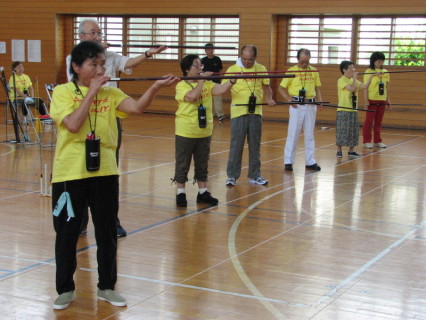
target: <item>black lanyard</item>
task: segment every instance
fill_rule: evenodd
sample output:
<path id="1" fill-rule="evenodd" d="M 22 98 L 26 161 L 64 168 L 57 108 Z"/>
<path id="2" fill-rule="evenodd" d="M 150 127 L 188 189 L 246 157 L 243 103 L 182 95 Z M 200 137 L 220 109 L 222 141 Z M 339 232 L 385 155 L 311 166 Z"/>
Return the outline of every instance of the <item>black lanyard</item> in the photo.
<path id="1" fill-rule="evenodd" d="M 244 80 L 252 96 L 254 96 L 255 89 L 256 85 L 257 78 L 255 78 L 253 89 L 253 91 L 250 87 L 246 78 L 244 78 Z M 241 66 L 241 72 L 244 73 L 245 73 L 245 72 Z M 255 69 L 254 73 L 256 74 L 257 70 L 255 64 Z"/>
<path id="2" fill-rule="evenodd" d="M 298 67 L 299 74 L 299 78 L 302 85 L 302 90 L 305 89 L 306 80 L 308 71 L 310 70 L 309 67 L 310 66 L 307 66 L 307 70 L 304 73 L 304 77 L 302 77 L 302 73 L 300 67 Z"/>
<path id="3" fill-rule="evenodd" d="M 201 94 L 198 100 L 199 100 L 199 104 L 201 107 L 202 103 L 202 91 Z M 186 80 L 185 81 L 192 89 L 196 89 L 190 84 L 192 83 L 190 83 Z"/>
<path id="4" fill-rule="evenodd" d="M 98 103 L 97 94 L 95 97 L 95 115 L 94 126 L 92 129 L 92 125 L 90 113 L 90 107 L 89 110 L 88 115 L 89 123 L 91 134 L 95 135 L 96 126 L 97 122 L 97 118 L 98 110 L 97 112 Z M 85 98 L 79 87 L 75 81 L 73 81 L 74 84 L 76 88 L 75 93 L 79 95 L 84 99 Z"/>

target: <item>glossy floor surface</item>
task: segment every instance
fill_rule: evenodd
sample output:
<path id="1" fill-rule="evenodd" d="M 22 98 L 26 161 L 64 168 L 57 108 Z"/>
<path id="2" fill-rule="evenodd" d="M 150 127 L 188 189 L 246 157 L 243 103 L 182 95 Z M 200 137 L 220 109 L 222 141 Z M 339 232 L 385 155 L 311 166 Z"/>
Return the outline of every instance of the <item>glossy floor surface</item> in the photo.
<path id="1" fill-rule="evenodd" d="M 424 131 L 383 129 L 383 141 L 389 146 L 385 149 L 355 149 L 363 156 L 349 160 L 346 148 L 342 159 L 336 158 L 335 128 L 318 125 L 316 129 L 316 159 L 322 168 L 320 172 L 305 172 L 303 142 L 301 138 L 293 172 L 283 171 L 283 154 L 287 124 L 279 122 L 264 122 L 261 154 L 262 174 L 270 183 L 266 186 L 251 185 L 247 179 L 248 149 L 244 150 L 242 175 L 235 187 L 226 187 L 226 167 L 229 148 L 229 122 L 214 129 L 209 166 L 209 191 L 220 200 L 218 207 L 208 208 L 196 204 L 197 187 L 190 182 L 187 186 L 188 209 L 178 209 L 175 205 L 175 188 L 170 179 L 174 173 L 174 116 L 148 115 L 125 119 L 120 165 L 122 171 L 119 215 L 128 236 L 119 240 L 117 289 L 128 301 L 128 307 L 116 307 L 96 299 L 97 267 L 93 226 L 90 222 L 87 235 L 79 239 L 78 268 L 75 275 L 77 297 L 66 310 L 53 311 L 53 301 L 57 296 L 55 289 L 54 237 L 50 198 L 40 195 L 40 175 L 50 171 L 52 148 L 40 148 L 36 145 L 0 143 L 0 319 L 183 319 L 188 320 L 211 319 L 242 320 L 303 319 L 426 319 L 426 244 L 425 219 L 426 135 Z M 0 126 L 1 141 L 13 138 L 10 125 L 7 134 L 4 119 Z"/>

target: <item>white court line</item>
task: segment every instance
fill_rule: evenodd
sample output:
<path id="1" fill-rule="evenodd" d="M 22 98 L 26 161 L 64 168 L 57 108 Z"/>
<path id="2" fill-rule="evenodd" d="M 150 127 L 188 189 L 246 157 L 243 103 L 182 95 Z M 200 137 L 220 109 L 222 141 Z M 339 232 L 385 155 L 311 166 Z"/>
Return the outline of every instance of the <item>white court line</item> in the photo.
<path id="1" fill-rule="evenodd" d="M 341 289 L 354 280 L 376 263 L 387 255 L 395 248 L 408 239 L 418 230 L 424 228 L 425 221 L 423 221 L 419 227 L 410 231 L 403 237 L 393 243 L 386 248 L 372 259 L 366 263 L 348 277 L 342 281 L 335 287 L 326 294 L 319 299 L 317 301 L 314 306 L 316 307 L 329 299 L 336 293 Z"/>
<path id="2" fill-rule="evenodd" d="M 278 191 L 259 200 L 250 206 L 240 214 L 234 223 L 230 231 L 228 239 L 228 246 L 231 258 L 236 271 L 247 288 L 256 296 L 263 296 L 254 285 L 246 274 L 239 261 L 238 256 L 254 249 L 295 229 L 307 224 L 315 218 L 326 215 L 332 210 L 333 210 L 352 201 L 352 199 L 328 211 L 285 231 L 261 242 L 252 247 L 245 250 L 237 254 L 235 249 L 236 233 L 239 225 L 248 213 L 254 208 L 265 201 L 287 190 L 287 189 Z M 337 292 L 362 274 L 380 259 L 387 255 L 395 247 L 396 247 L 415 232 L 419 229 L 417 227 L 409 232 L 403 237 L 392 244 L 367 263 L 325 295 L 316 301 L 315 307 L 332 297 Z M 284 316 L 274 307 L 270 303 L 260 302 L 278 319 L 283 319 Z M 385 185 L 391 184 L 392 180 L 386 183 L 369 191 L 362 195 L 363 196 L 381 188 Z M 419 167 L 405 174 L 408 175 L 426 166 Z M 314 188 L 303 192 L 303 194 L 316 189 Z M 423 226 L 424 222 L 420 225 Z"/>
<path id="3" fill-rule="evenodd" d="M 38 191 L 33 191 L 17 194 L 11 196 L 7 196 L 2 198 L 0 198 L 0 201 L 5 200 L 11 199 L 19 197 L 24 196 L 31 194 L 39 194 L 40 190 L 36 190 Z"/>
<path id="4" fill-rule="evenodd" d="M 179 283 L 161 280 L 147 278 L 145 277 L 135 276 L 124 274 L 118 274 L 119 277 L 138 280 L 143 281 L 168 285 L 171 287 L 181 287 L 186 288 L 203 291 L 211 292 L 221 294 L 229 295 L 259 300 L 259 297 L 251 295 L 234 292 L 214 289 L 202 287 L 183 284 L 182 282 L 187 281 L 186 279 Z M 289 303 L 285 301 L 277 299 L 269 298 L 262 298 L 266 301 L 287 305 L 289 305 Z M 80 270 L 94 273 L 97 272 L 97 269 L 79 268 Z M 170 288 L 167 288 L 163 290 L 164 292 Z"/>
<path id="5" fill-rule="evenodd" d="M 17 261 L 22 261 L 35 263 L 40 264 L 51 265 L 55 265 L 55 263 L 53 262 L 49 262 L 32 259 L 22 258 L 14 256 L 12 256 L 0 255 L 0 258 L 2 258 Z"/>

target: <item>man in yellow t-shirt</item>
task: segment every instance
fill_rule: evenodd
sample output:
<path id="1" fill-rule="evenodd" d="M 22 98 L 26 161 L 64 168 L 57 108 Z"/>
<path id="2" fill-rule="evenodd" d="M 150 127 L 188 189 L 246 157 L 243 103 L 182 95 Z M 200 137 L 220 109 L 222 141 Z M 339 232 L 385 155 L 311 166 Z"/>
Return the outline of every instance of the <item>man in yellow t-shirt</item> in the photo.
<path id="1" fill-rule="evenodd" d="M 321 93 L 319 88 L 321 85 L 319 74 L 314 67 L 309 65 L 311 54 L 308 49 L 302 48 L 297 51 L 298 64 L 288 69 L 289 74 L 293 71 L 297 71 L 294 78 L 285 78 L 280 82 L 279 92 L 287 102 L 295 102 L 289 106 L 289 116 L 288 133 L 284 153 L 284 162 L 286 171 L 293 171 L 293 166 L 295 159 L 298 141 L 300 133 L 303 126 L 305 145 L 305 159 L 306 169 L 317 171 L 321 170 L 314 157 L 315 146 L 314 131 L 317 108 L 317 104 L 309 104 L 309 102 L 322 101 Z"/>
<path id="2" fill-rule="evenodd" d="M 232 97 L 231 108 L 231 134 L 230 149 L 227 168 L 227 177 L 226 186 L 235 186 L 238 178 L 240 177 L 242 156 L 246 137 L 248 141 L 249 155 L 249 166 L 248 175 L 250 183 L 261 185 L 266 185 L 269 181 L 261 176 L 260 146 L 262 130 L 262 106 L 254 104 L 263 102 L 264 96 L 269 106 L 275 106 L 269 82 L 269 79 L 238 79 L 231 91 Z M 268 72 L 263 65 L 256 63 L 257 49 L 254 45 L 244 45 L 241 50 L 241 56 L 235 65 L 230 66 L 226 72 L 233 73 Z M 249 104 L 249 106 L 234 106 L 237 104 Z M 231 80 L 223 80 L 223 84 Z"/>

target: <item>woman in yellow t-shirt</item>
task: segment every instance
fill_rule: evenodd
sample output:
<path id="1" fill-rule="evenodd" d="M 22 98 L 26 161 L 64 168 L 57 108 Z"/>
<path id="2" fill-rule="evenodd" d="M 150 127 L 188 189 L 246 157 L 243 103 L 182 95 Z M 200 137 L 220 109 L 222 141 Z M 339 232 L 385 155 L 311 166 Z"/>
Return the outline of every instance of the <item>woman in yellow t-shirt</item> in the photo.
<path id="1" fill-rule="evenodd" d="M 95 236 L 98 249 L 97 257 L 99 278 L 97 295 L 99 300 L 105 300 L 115 306 L 126 306 L 126 300 L 114 291 L 117 278 L 117 228 L 116 221 L 118 210 L 118 170 L 115 155 L 118 134 L 116 117 L 124 117 L 130 114 L 140 114 L 148 107 L 155 95 L 162 87 L 174 85 L 179 79 L 170 75 L 156 82 L 136 101 L 125 94 L 120 89 L 102 86 L 111 78 L 105 75 L 105 50 L 97 43 L 90 41 L 80 42 L 72 51 L 71 58 L 73 82 L 56 86 L 52 95 L 51 115 L 58 127 L 58 137 L 55 154 L 52 182 L 52 192 L 53 222 L 56 233 L 55 251 L 56 269 L 56 289 L 59 295 L 54 302 L 54 309 L 66 309 L 75 297 L 75 284 L 73 278 L 77 263 L 76 258 L 76 248 L 83 214 L 88 203 L 95 229 Z"/>
<path id="2" fill-rule="evenodd" d="M 197 197 L 197 203 L 203 203 L 211 205 L 218 205 L 218 199 L 212 197 L 207 189 L 208 162 L 210 150 L 211 137 L 213 130 L 212 96 L 221 95 L 230 89 L 235 82 L 232 80 L 224 84 L 219 84 L 201 79 L 199 80 L 185 80 L 177 84 L 175 98 L 179 105 L 176 113 L 175 126 L 175 132 L 176 136 L 175 145 L 175 155 L 176 159 L 175 172 L 173 180 L 177 185 L 176 205 L 179 207 L 187 207 L 187 202 L 185 189 L 185 185 L 188 180 L 188 174 L 192 158 L 194 158 L 194 182 L 198 182 L 199 190 Z M 180 64 L 184 76 L 194 77 L 197 76 L 210 76 L 212 72 L 203 73 L 203 66 L 198 55 L 191 54 L 184 57 Z"/>
<path id="3" fill-rule="evenodd" d="M 362 83 L 356 79 L 358 74 L 355 70 L 353 62 L 345 60 L 341 62 L 340 69 L 342 76 L 338 81 L 337 85 L 338 89 L 338 105 L 344 108 L 338 108 L 336 116 L 336 138 L 337 152 L 336 156 L 339 158 L 343 157 L 342 150 L 342 146 L 349 146 L 348 154 L 349 158 L 359 157 L 361 155 L 354 151 L 354 147 L 358 145 L 359 141 L 359 125 L 357 112 L 356 110 L 344 109 L 349 108 L 358 109 L 358 90 L 361 89 L 367 88 L 370 83 L 372 78 L 376 74 L 370 74 L 367 83 Z"/>
<path id="4" fill-rule="evenodd" d="M 44 102 L 41 98 L 35 97 L 34 91 L 30 77 L 24 73 L 24 66 L 22 62 L 18 61 L 14 61 L 12 64 L 12 70 L 15 74 L 10 77 L 9 82 L 10 87 L 9 96 L 12 101 L 16 101 L 19 106 L 22 106 L 22 115 L 27 116 L 28 112 L 27 108 L 30 106 L 35 106 L 38 112 L 42 115 L 46 115 L 47 111 Z"/>
<path id="5" fill-rule="evenodd" d="M 370 149 L 374 147 L 382 148 L 386 148 L 386 145 L 382 142 L 381 133 L 381 126 L 385 111 L 386 106 L 391 107 L 390 97 L 389 94 L 390 88 L 389 84 L 390 80 L 390 76 L 386 69 L 383 68 L 385 57 L 382 52 L 373 52 L 370 58 L 370 67 L 365 71 L 364 78 L 364 83 L 366 83 L 371 75 L 377 73 L 377 77 L 373 78 L 367 87 L 364 91 L 366 109 L 376 111 L 374 112 L 367 112 L 363 128 L 363 141 L 364 147 Z M 374 134 L 372 138 L 372 127 L 374 123 Z"/>

